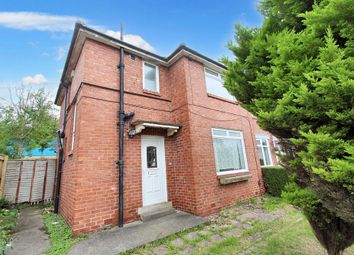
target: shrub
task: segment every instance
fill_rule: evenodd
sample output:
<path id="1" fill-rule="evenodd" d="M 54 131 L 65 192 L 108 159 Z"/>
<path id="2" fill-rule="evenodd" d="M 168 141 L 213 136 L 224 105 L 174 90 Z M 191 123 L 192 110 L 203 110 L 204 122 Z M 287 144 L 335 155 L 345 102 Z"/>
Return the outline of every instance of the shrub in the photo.
<path id="1" fill-rule="evenodd" d="M 0 209 L 9 209 L 10 205 L 10 202 L 3 197 L 0 197 Z"/>
<path id="2" fill-rule="evenodd" d="M 18 210 L 16 209 L 10 209 L 12 210 L 6 209 L 0 209 L 0 255 L 4 255 L 5 253 L 6 246 L 15 227 L 18 214 Z"/>
<path id="3" fill-rule="evenodd" d="M 283 167 L 276 166 L 274 167 L 266 167 L 262 168 L 264 182 L 265 182 L 266 191 L 270 194 L 274 196 L 280 197 L 283 190 L 285 186 L 290 180 L 288 175 L 286 171 Z"/>

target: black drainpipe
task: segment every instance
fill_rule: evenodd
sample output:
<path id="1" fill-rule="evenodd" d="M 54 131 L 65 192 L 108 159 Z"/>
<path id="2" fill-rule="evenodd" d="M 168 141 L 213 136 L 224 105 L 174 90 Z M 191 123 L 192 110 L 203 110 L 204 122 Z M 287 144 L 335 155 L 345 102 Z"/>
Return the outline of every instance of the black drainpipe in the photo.
<path id="1" fill-rule="evenodd" d="M 124 111 L 124 49 L 121 45 L 120 50 L 120 63 L 118 67 L 120 72 L 120 98 L 119 119 L 118 123 L 119 129 L 119 158 L 118 162 L 119 172 L 119 213 L 118 226 L 123 228 L 123 210 L 124 208 L 123 203 L 124 181 L 123 183 L 124 177 L 124 129 L 125 121 L 130 118 L 134 117 L 134 111 L 127 114 Z M 123 40 L 122 35 L 123 32 L 121 28 L 121 40 Z"/>
<path id="2" fill-rule="evenodd" d="M 54 213 L 58 214 L 59 207 L 60 187 L 61 183 L 61 179 L 63 162 L 63 146 L 62 139 L 64 139 L 65 135 L 66 118 L 67 112 L 66 113 L 67 107 L 67 99 L 68 89 L 66 86 L 65 88 L 64 111 L 62 122 L 62 129 L 57 131 L 57 141 L 59 150 L 58 165 L 58 170 L 56 182 L 55 202 L 54 205 Z"/>

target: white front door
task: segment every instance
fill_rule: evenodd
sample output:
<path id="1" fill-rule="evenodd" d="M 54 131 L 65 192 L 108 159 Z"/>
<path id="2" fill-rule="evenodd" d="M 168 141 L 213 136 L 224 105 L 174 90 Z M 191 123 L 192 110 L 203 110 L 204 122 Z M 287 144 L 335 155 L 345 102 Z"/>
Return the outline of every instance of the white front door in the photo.
<path id="1" fill-rule="evenodd" d="M 166 170 L 164 137 L 160 136 L 141 136 L 142 173 L 142 184 L 143 206 L 146 206 L 164 202 L 168 201 L 167 200 Z"/>

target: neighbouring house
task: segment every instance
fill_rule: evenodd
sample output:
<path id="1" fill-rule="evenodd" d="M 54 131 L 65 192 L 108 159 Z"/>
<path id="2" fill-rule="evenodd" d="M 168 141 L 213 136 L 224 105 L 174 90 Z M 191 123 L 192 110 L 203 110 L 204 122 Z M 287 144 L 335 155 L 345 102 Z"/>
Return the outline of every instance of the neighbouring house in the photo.
<path id="1" fill-rule="evenodd" d="M 223 74 L 225 66 L 183 45 L 179 46 L 171 55 L 165 58 L 99 32 L 77 23 L 55 102 L 61 109 L 60 123 L 65 134 L 62 139 L 63 149 L 63 160 L 60 189 L 59 212 L 76 234 L 97 230 L 109 225 L 117 224 L 119 209 L 118 201 L 119 181 L 117 162 L 119 153 L 118 117 L 120 92 L 120 48 L 124 48 L 124 102 L 125 112 L 134 112 L 135 116 L 126 121 L 124 132 L 124 191 L 123 195 L 124 207 L 124 223 L 135 221 L 139 219 L 145 208 L 154 208 L 154 205 L 169 204 L 177 209 L 201 216 L 206 216 L 242 200 L 261 195 L 264 190 L 261 167 L 276 164 L 276 158 L 273 147 L 272 136 L 257 125 L 255 117 L 241 107 L 235 98 L 231 96 L 223 86 Z"/>

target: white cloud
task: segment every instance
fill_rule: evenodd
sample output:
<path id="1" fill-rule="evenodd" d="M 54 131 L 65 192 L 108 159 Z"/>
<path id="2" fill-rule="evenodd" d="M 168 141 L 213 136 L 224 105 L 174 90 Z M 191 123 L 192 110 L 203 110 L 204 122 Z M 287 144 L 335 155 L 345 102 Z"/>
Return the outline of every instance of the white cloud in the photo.
<path id="1" fill-rule="evenodd" d="M 70 16 L 54 15 L 45 13 L 33 12 L 0 12 L 0 27 L 4 27 L 9 28 L 23 30 L 37 30 L 42 31 L 61 32 L 65 32 L 72 31 L 74 27 L 75 22 L 80 21 L 78 22 L 87 23 L 85 19 L 75 16 Z M 124 37 L 124 41 L 151 52 L 155 51 L 153 47 L 140 36 L 133 34 L 125 34 Z M 120 32 L 107 29 L 103 26 L 95 25 L 91 25 L 89 26 L 97 30 L 102 31 L 108 35 L 120 39 Z M 64 49 L 59 48 L 56 59 L 59 60 L 64 57 Z"/>
<path id="2" fill-rule="evenodd" d="M 63 47 L 59 47 L 57 51 L 56 58 L 57 61 L 59 61 L 63 59 L 65 55 L 65 49 Z"/>
<path id="3" fill-rule="evenodd" d="M 43 74 L 37 74 L 33 76 L 27 76 L 22 78 L 22 84 L 25 85 L 37 85 L 45 83 L 49 82 L 48 81 L 44 76 Z"/>
<path id="4" fill-rule="evenodd" d="M 144 40 L 141 36 L 132 34 L 125 34 L 123 38 L 124 41 L 133 45 L 151 52 L 155 52 L 155 50 L 149 43 Z M 105 33 L 108 35 L 118 39 L 120 39 L 120 31 L 107 30 Z"/>
<path id="5" fill-rule="evenodd" d="M 85 21 L 81 18 L 73 16 L 66 16 L 52 15 L 44 13 L 32 12 L 0 12 L 0 26 L 17 29 L 24 30 L 56 31 L 59 32 L 71 31 L 74 27 L 75 22 L 78 21 Z"/>

